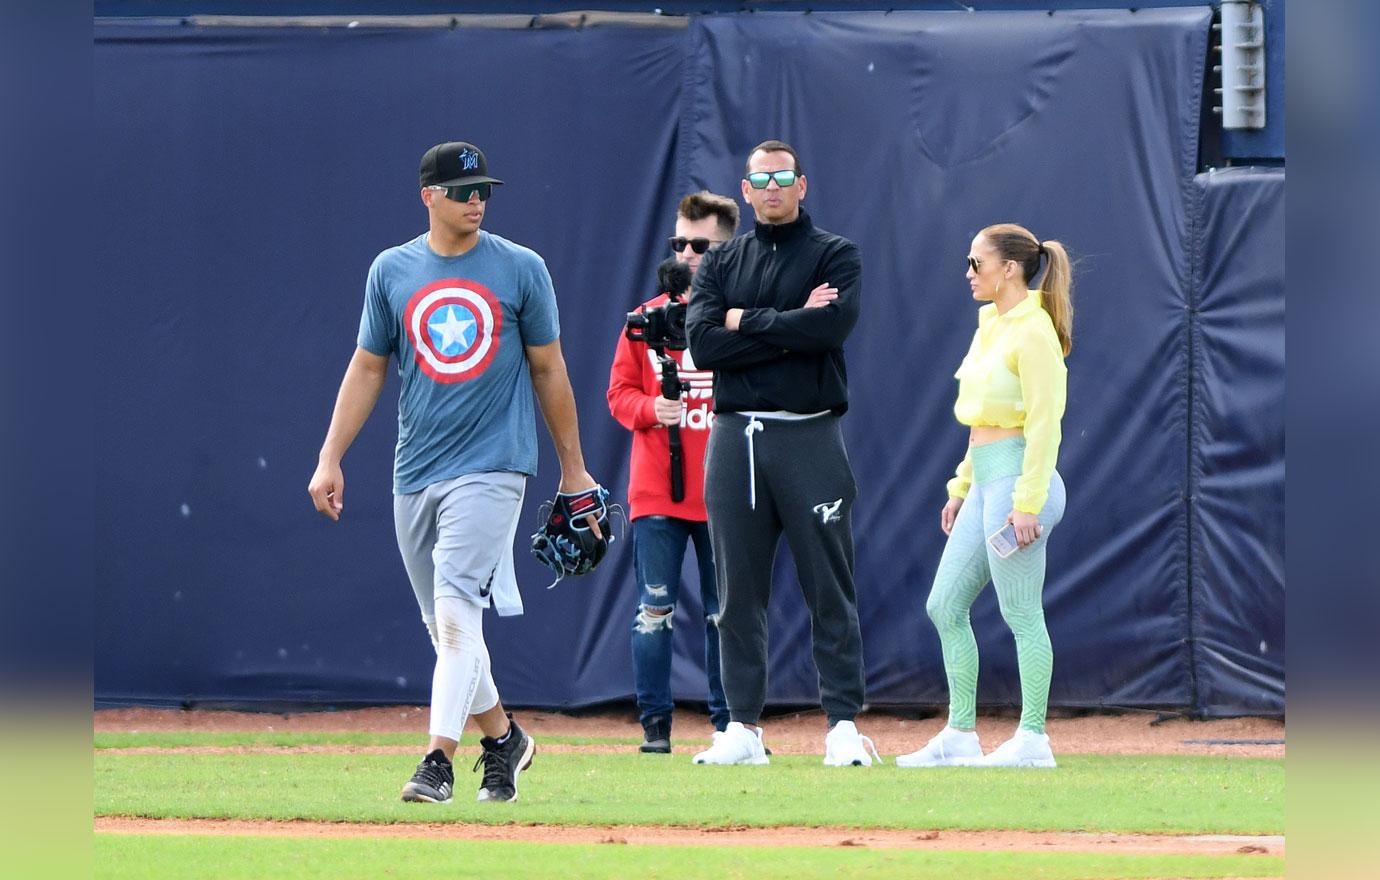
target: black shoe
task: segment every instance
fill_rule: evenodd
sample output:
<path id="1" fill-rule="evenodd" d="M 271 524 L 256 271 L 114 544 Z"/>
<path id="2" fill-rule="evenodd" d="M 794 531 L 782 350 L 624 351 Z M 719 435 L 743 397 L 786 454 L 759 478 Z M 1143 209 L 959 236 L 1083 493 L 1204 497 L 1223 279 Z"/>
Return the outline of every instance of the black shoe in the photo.
<path id="1" fill-rule="evenodd" d="M 666 716 L 657 716 L 643 722 L 644 732 L 644 741 L 639 748 L 639 752 L 648 753 L 668 754 L 672 751 L 670 741 L 671 719 Z"/>
<path id="2" fill-rule="evenodd" d="M 535 749 L 534 740 L 524 732 L 508 712 L 510 730 L 503 744 L 489 737 L 481 738 L 482 753 L 475 763 L 473 771 L 477 771 L 482 763 L 484 772 L 477 800 L 482 801 L 513 801 L 517 799 L 517 784 L 519 774 L 531 765 Z"/>
<path id="3" fill-rule="evenodd" d="M 454 778 L 453 765 L 438 748 L 425 756 L 412 777 L 402 790 L 401 799 L 406 802 L 449 803 L 452 798 Z"/>

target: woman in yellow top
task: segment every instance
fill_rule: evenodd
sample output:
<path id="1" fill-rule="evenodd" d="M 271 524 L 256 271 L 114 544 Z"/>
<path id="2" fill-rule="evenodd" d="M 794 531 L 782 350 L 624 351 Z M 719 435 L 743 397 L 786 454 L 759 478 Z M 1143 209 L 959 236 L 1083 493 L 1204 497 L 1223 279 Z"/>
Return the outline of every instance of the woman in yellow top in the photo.
<path id="1" fill-rule="evenodd" d="M 1055 468 L 1066 396 L 1065 358 L 1071 347 L 1070 263 L 1064 247 L 1057 241 L 1039 241 L 1030 231 L 1013 223 L 985 227 L 972 241 L 967 274 L 974 300 L 989 302 L 979 310 L 977 332 L 957 374 L 959 389 L 955 412 L 959 422 L 970 427 L 969 450 L 947 486 L 949 497 L 941 512 L 941 527 L 948 536 L 926 608 L 940 635 L 950 695 L 949 722 L 925 747 L 896 759 L 904 767 L 964 765 L 1050 767 L 1056 766 L 1044 729 L 1053 658 L 1041 604 L 1045 572 L 1045 541 L 1065 510 L 1065 487 Z M 1023 711 L 1015 737 L 984 757 L 975 729 L 978 653 L 968 611 L 989 580 L 994 583 L 1002 615 L 1016 639 Z M 1011 523 L 1018 548 L 1003 558 L 987 539 Z M 1038 290 L 1028 289 L 1044 263 L 1044 275 Z"/>

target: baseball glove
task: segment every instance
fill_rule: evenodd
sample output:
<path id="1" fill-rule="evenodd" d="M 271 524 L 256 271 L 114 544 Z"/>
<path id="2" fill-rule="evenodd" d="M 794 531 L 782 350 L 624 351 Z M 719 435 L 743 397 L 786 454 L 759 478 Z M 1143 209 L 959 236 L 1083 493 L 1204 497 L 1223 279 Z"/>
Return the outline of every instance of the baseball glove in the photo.
<path id="1" fill-rule="evenodd" d="M 539 509 L 543 525 L 531 536 L 531 554 L 557 575 L 548 590 L 567 575 L 583 575 L 593 570 L 605 556 L 609 546 L 615 539 L 610 523 L 610 513 L 621 513 L 621 508 L 608 502 L 609 492 L 599 484 L 577 493 L 557 493 L 553 501 L 543 503 Z M 586 519 L 593 515 L 599 526 L 601 537 L 596 537 Z"/>

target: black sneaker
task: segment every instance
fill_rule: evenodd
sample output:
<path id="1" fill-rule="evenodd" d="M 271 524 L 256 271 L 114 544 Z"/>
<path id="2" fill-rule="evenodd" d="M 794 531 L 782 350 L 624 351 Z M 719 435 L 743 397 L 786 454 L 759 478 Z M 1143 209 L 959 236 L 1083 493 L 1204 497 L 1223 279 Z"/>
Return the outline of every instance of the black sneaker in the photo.
<path id="1" fill-rule="evenodd" d="M 401 799 L 406 802 L 449 803 L 452 798 L 454 775 L 452 763 L 446 759 L 444 753 L 438 749 L 425 756 L 412 777 L 402 790 Z"/>
<path id="2" fill-rule="evenodd" d="M 672 751 L 670 741 L 671 721 L 670 717 L 658 716 L 649 719 L 643 722 L 644 732 L 644 741 L 639 748 L 639 752 L 648 753 L 668 754 Z"/>
<path id="3" fill-rule="evenodd" d="M 517 785 L 519 774 L 531 765 L 535 749 L 534 740 L 523 731 L 509 712 L 510 732 L 502 744 L 489 737 L 481 738 L 482 753 L 475 763 L 473 771 L 477 771 L 482 763 L 484 772 L 477 800 L 482 801 L 513 801 L 517 799 Z"/>

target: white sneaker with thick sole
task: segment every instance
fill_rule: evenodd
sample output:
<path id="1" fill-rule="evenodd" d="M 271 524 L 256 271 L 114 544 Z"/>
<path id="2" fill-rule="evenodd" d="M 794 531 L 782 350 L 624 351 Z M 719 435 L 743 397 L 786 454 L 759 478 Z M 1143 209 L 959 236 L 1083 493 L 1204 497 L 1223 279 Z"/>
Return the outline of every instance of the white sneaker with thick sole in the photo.
<path id="1" fill-rule="evenodd" d="M 984 757 L 978 736 L 975 731 L 962 731 L 946 726 L 923 747 L 915 752 L 898 756 L 896 760 L 896 766 L 909 768 L 928 767 L 964 766 Z"/>
<path id="2" fill-rule="evenodd" d="M 1057 766 L 1046 734 L 1038 734 L 1028 730 L 1021 729 L 1016 732 L 1015 736 L 981 759 L 971 762 L 971 766 L 990 767 L 1052 768 Z"/>
<path id="3" fill-rule="evenodd" d="M 761 729 L 749 729 L 741 722 L 730 722 L 724 731 L 714 733 L 711 747 L 693 756 L 694 764 L 747 765 L 765 765 L 769 763 L 762 741 Z"/>
<path id="4" fill-rule="evenodd" d="M 838 721 L 826 736 L 824 764 L 828 766 L 870 766 L 875 758 L 878 763 L 883 763 L 870 738 L 859 734 L 853 721 Z"/>

